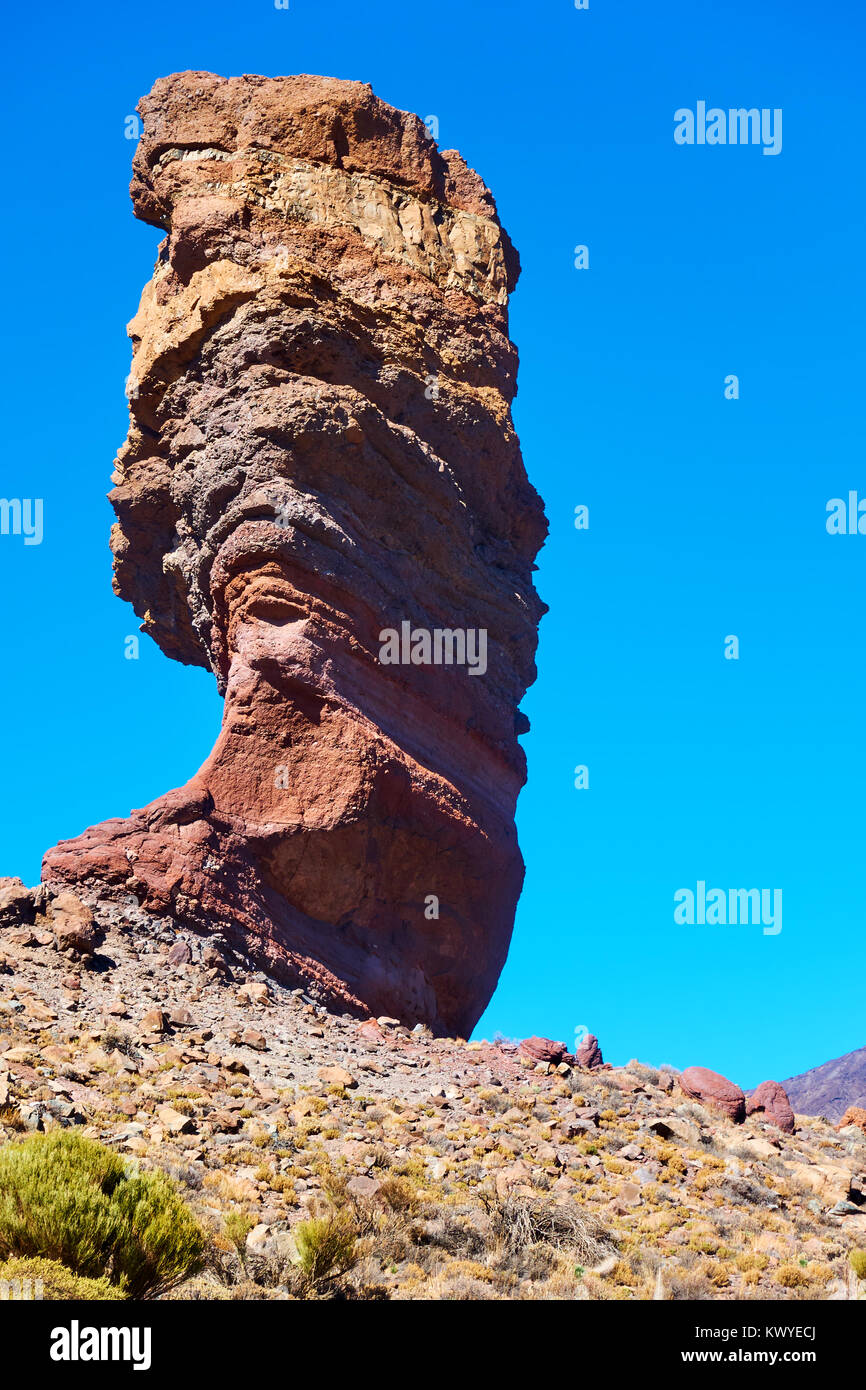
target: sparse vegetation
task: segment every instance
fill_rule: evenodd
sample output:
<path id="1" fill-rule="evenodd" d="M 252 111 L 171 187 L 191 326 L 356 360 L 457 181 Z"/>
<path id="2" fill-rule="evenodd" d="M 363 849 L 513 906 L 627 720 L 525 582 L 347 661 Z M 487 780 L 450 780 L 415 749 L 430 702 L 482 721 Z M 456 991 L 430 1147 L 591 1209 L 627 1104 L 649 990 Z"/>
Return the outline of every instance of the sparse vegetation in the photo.
<path id="1" fill-rule="evenodd" d="M 131 1297 L 145 1297 L 194 1272 L 200 1265 L 204 1250 L 204 1234 L 167 1177 L 161 1173 L 137 1173 L 106 1147 L 67 1130 L 7 1143 L 0 1151 L 0 1255 L 44 1258 L 58 1262 L 76 1275 L 91 1279 L 107 1278 Z"/>
<path id="2" fill-rule="evenodd" d="M 315 1288 L 349 1269 L 354 1261 L 357 1231 L 350 1215 L 345 1209 L 332 1208 L 325 1215 L 300 1222 L 295 1228 L 294 1233 L 300 1268 L 308 1283 Z"/>

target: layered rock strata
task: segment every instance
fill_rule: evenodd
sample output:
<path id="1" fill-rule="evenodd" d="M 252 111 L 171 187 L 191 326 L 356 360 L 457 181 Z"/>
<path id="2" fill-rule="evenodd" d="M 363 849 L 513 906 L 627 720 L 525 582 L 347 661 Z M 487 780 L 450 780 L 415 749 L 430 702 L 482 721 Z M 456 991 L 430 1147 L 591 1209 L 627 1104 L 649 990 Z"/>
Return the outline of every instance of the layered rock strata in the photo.
<path id="1" fill-rule="evenodd" d="M 122 897 L 176 924 L 214 932 L 285 982 L 300 984 L 332 1007 L 426 1023 L 438 1032 L 468 1034 L 488 1001 L 506 956 L 524 871 L 514 828 L 515 801 L 525 778 L 520 701 L 533 678 L 539 603 L 531 575 L 546 526 L 540 501 L 527 479 L 511 417 L 518 359 L 508 336 L 507 302 L 519 265 L 486 186 L 454 151 L 439 151 L 419 119 L 381 103 L 366 85 L 318 77 L 232 78 L 184 72 L 159 81 L 138 106 L 144 124 L 131 182 L 135 214 L 168 234 L 132 324 L 131 425 L 113 475 L 115 586 L 167 656 L 212 669 L 226 701 L 223 727 L 211 756 L 190 782 L 123 820 L 111 820 L 47 852 L 42 877 L 51 886 Z"/>

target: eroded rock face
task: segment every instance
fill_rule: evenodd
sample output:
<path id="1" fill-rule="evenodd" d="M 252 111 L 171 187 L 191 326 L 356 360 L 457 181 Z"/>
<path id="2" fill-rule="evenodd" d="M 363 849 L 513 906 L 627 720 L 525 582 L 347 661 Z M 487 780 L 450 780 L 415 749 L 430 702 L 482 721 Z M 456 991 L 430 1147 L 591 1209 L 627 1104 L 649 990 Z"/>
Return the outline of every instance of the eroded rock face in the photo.
<path id="1" fill-rule="evenodd" d="M 439 152 L 418 118 L 383 105 L 365 85 L 315 77 L 224 79 L 200 72 L 160 79 L 139 107 L 144 125 L 131 184 L 136 215 L 168 232 L 132 325 L 131 426 L 113 478 L 115 587 L 167 655 L 212 669 L 226 698 L 223 730 L 207 763 L 189 783 L 123 820 L 109 821 L 47 852 L 45 882 L 133 896 L 146 910 L 221 936 L 284 980 L 304 985 L 332 1005 L 467 1034 L 489 1000 L 507 952 L 523 871 L 512 817 L 525 772 L 518 704 L 532 679 L 540 604 L 532 584 L 533 561 L 547 529 L 540 500 L 527 480 L 510 414 L 518 359 L 507 333 L 507 299 L 519 267 L 488 190 L 455 152 Z M 468 664 L 382 664 L 381 633 L 466 631 L 477 656 L 485 632 L 487 660 Z M 447 637 L 439 650 L 460 657 L 459 638 Z"/>

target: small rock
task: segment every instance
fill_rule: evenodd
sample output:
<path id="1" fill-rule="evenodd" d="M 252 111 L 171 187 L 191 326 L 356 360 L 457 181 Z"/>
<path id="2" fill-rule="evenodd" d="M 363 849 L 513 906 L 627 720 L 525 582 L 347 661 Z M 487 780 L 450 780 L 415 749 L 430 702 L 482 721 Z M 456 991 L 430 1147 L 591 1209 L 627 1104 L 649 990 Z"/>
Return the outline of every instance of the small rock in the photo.
<path id="1" fill-rule="evenodd" d="M 269 996 L 268 987 L 266 983 L 253 981 L 246 984 L 241 987 L 238 992 L 238 997 L 242 1002 L 263 1003 L 267 1001 Z"/>
<path id="2" fill-rule="evenodd" d="M 357 1081 L 349 1071 L 339 1066 L 327 1066 L 318 1069 L 317 1075 L 320 1081 L 327 1085 L 333 1085 L 349 1089 L 357 1086 Z"/>
<path id="3" fill-rule="evenodd" d="M 375 1197 L 381 1186 L 380 1182 L 368 1176 L 359 1175 L 352 1178 L 346 1183 L 346 1189 L 351 1195 L 363 1198 L 371 1198 Z"/>
<path id="4" fill-rule="evenodd" d="M 188 1116 L 182 1114 L 168 1104 L 157 1109 L 157 1118 L 160 1124 L 171 1134 L 193 1133 L 195 1127 L 193 1120 Z"/>
<path id="5" fill-rule="evenodd" d="M 146 1013 L 141 1022 L 141 1032 L 146 1033 L 160 1034 L 165 1033 L 168 1029 L 168 1022 L 167 1015 L 161 1010 L 155 1009 Z"/>

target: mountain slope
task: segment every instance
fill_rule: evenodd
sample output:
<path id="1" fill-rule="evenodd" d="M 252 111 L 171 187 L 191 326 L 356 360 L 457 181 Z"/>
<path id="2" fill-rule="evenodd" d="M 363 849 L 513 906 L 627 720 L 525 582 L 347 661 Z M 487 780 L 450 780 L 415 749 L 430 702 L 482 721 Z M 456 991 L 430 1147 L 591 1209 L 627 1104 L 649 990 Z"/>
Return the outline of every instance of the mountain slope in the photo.
<path id="1" fill-rule="evenodd" d="M 783 1084 L 797 1113 L 823 1116 L 837 1124 L 848 1106 L 866 1106 L 866 1046 L 787 1080 Z"/>

